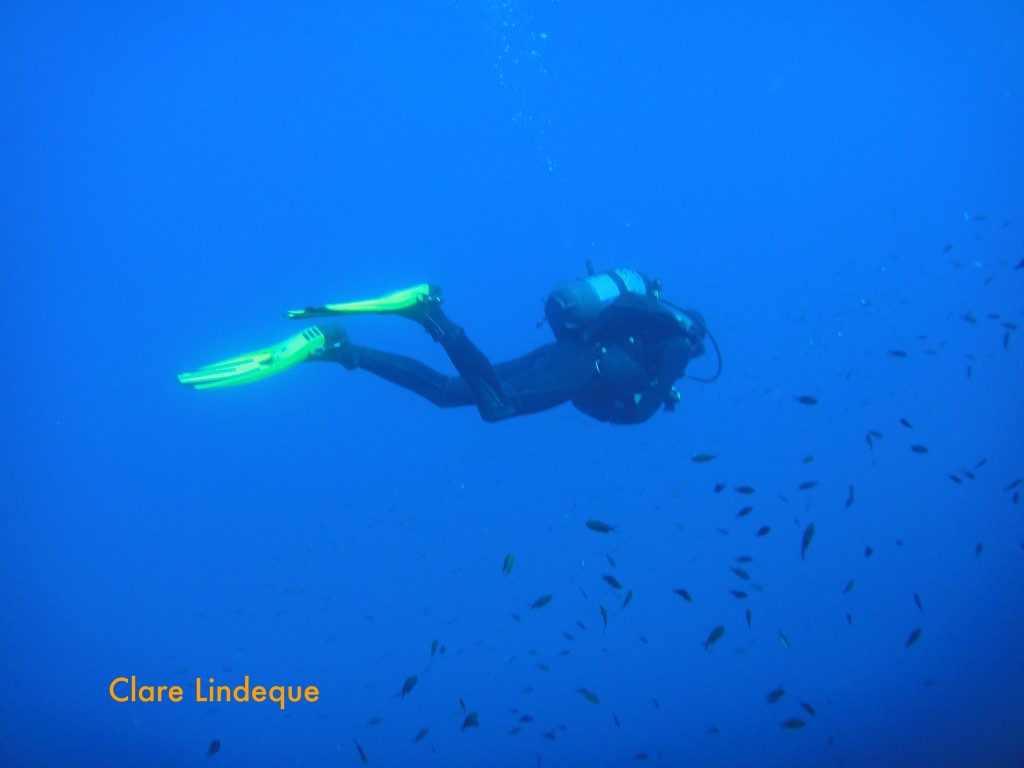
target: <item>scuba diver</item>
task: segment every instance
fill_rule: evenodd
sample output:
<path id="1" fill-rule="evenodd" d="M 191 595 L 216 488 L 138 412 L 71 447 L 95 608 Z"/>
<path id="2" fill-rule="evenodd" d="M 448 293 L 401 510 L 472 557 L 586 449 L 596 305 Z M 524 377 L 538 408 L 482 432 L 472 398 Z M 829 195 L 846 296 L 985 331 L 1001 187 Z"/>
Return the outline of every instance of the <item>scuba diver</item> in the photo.
<path id="1" fill-rule="evenodd" d="M 371 313 L 400 315 L 418 323 L 445 351 L 459 375 L 449 377 L 413 359 L 352 343 L 340 323 L 310 327 L 275 346 L 222 361 L 178 376 L 179 382 L 198 390 L 238 385 L 267 377 L 301 362 L 334 362 L 350 370 L 363 369 L 409 390 L 443 408 L 474 405 L 487 423 L 543 411 L 567 402 L 594 419 L 615 424 L 643 423 L 661 408 L 672 411 L 681 397 L 673 384 L 684 375 L 689 361 L 703 354 L 706 336 L 716 346 L 699 311 L 678 307 L 660 297 L 660 282 L 633 270 L 620 268 L 596 274 L 588 261 L 588 277 L 558 286 L 545 301 L 545 318 L 556 340 L 513 360 L 492 365 L 461 328 L 443 313 L 439 288 L 424 283 L 374 299 L 287 311 L 286 317 L 297 319 Z M 702 381 L 713 381 L 721 372 L 721 354 L 715 375 Z"/>

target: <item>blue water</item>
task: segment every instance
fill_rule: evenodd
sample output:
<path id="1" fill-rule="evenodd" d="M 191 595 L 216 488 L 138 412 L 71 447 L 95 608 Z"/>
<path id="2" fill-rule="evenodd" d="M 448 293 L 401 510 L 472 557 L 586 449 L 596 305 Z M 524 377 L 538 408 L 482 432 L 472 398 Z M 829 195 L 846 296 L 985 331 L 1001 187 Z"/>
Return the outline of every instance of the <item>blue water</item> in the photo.
<path id="1" fill-rule="evenodd" d="M 631 764 L 744 766 L 1017 765 L 1024 763 L 1024 506 L 1022 418 L 1024 291 L 1024 7 L 1019 3 L 703 3 L 437 2 L 426 3 L 101 4 L 7 2 L 0 9 L 0 230 L 5 338 L 0 763 L 12 766 L 358 766 L 403 766 L 614 766 Z M 599 268 L 631 266 L 662 278 L 668 298 L 703 311 L 724 355 L 724 376 L 712 385 L 683 380 L 680 408 L 634 428 L 600 425 L 569 407 L 490 426 L 471 409 L 442 410 L 365 372 L 306 365 L 250 386 L 199 393 L 178 385 L 174 374 L 282 339 L 298 330 L 283 309 L 368 297 L 424 280 L 443 285 L 448 312 L 495 361 L 548 342 L 541 300 L 555 284 L 582 275 L 588 258 Z M 396 317 L 357 317 L 346 324 L 353 339 L 451 369 L 441 350 L 415 325 Z M 248 675 L 253 685 L 317 685 L 316 703 L 194 702 L 195 678 L 236 686 Z M 114 702 L 110 682 L 135 675 L 140 684 L 183 686 L 182 703 Z M 607 535 L 585 528 L 591 518 L 619 526 Z M 403 699 L 393 697 L 412 674 L 419 682 Z M 801 559 L 802 532 L 813 522 L 815 534 Z M 725 635 L 706 651 L 703 643 L 719 624 Z M 690 372 L 714 372 L 710 354 Z"/>

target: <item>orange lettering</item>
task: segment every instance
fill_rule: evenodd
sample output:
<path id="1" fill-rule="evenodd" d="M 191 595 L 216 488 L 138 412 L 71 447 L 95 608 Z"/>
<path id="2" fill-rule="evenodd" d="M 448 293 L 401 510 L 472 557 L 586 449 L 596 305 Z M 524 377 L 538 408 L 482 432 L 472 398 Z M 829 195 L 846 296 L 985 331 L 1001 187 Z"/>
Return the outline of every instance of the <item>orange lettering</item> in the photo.
<path id="1" fill-rule="evenodd" d="M 122 702 L 130 701 L 128 696 L 118 696 L 115 692 L 115 686 L 119 683 L 123 683 L 127 684 L 129 682 L 128 678 L 120 677 L 112 681 L 109 689 L 110 695 L 115 701 Z"/>

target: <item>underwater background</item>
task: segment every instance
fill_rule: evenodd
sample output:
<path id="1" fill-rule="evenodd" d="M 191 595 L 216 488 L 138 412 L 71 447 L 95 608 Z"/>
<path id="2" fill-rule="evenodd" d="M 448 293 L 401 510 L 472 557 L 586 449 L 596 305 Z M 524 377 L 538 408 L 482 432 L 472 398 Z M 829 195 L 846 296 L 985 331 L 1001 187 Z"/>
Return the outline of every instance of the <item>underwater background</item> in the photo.
<path id="1" fill-rule="evenodd" d="M 5 355 L 0 763 L 12 766 L 482 766 L 1024 765 L 1024 439 L 1024 141 L 1024 7 L 1020 2 L 639 3 L 436 1 L 421 3 L 4 3 L 0 8 L 0 217 Z M 679 408 L 635 427 L 601 425 L 569 407 L 489 425 L 471 408 L 442 410 L 365 372 L 306 365 L 248 386 L 197 393 L 178 384 L 176 373 L 281 340 L 301 329 L 284 309 L 370 297 L 425 280 L 443 286 L 447 312 L 495 362 L 550 342 L 542 301 L 556 284 L 584 275 L 587 259 L 600 270 L 627 265 L 662 279 L 666 298 L 702 311 L 723 352 L 723 376 L 711 385 L 683 379 Z M 452 370 L 438 344 L 402 318 L 363 315 L 345 322 L 351 338 Z M 253 685 L 317 685 L 319 701 L 286 704 L 193 701 L 196 677 L 235 687 L 248 674 Z M 136 676 L 140 684 L 183 686 L 182 703 L 116 703 L 108 692 L 114 678 Z M 708 377 L 716 367 L 710 350 L 689 372 Z"/>

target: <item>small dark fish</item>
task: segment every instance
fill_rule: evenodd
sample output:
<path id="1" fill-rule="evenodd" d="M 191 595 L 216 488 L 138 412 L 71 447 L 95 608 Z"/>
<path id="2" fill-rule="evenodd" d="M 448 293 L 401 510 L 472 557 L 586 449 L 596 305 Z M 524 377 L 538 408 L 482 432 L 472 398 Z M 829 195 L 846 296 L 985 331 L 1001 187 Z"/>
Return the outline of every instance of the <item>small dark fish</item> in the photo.
<path id="1" fill-rule="evenodd" d="M 534 719 L 531 715 L 525 714 L 519 718 L 518 723 L 530 723 L 534 721 Z"/>
<path id="2" fill-rule="evenodd" d="M 1004 487 L 1003 491 L 1006 492 L 1010 491 L 1018 487 L 1023 481 L 1024 483 L 1024 478 L 1017 478 Z"/>
<path id="3" fill-rule="evenodd" d="M 744 517 L 753 511 L 753 506 L 745 506 L 738 511 L 736 515 L 737 519 Z"/>
<path id="4" fill-rule="evenodd" d="M 479 726 L 478 717 L 478 713 L 474 711 L 467 714 L 462 724 L 461 729 L 463 731 L 470 728 Z"/>
<path id="5" fill-rule="evenodd" d="M 507 553 L 504 558 L 503 563 L 502 570 L 502 574 L 506 576 L 510 574 L 513 568 L 515 561 L 515 555 L 511 553 Z"/>
<path id="6" fill-rule="evenodd" d="M 853 484 L 849 485 L 848 495 L 847 499 L 845 503 L 845 508 L 849 508 L 854 504 L 855 498 L 855 488 Z"/>
<path id="7" fill-rule="evenodd" d="M 867 433 L 865 436 L 865 439 L 871 450 L 873 450 L 874 446 L 873 438 L 871 434 Z"/>
<path id="8" fill-rule="evenodd" d="M 621 727 L 619 719 L 615 713 L 612 713 L 614 723 L 615 723 L 616 727 Z"/>
<path id="9" fill-rule="evenodd" d="M 770 526 L 762 526 L 757 532 L 756 537 L 763 537 L 769 534 L 771 529 Z"/>
<path id="10" fill-rule="evenodd" d="M 853 621 L 852 615 L 849 613 L 845 614 L 848 625 L 852 625 Z"/>
<path id="11" fill-rule="evenodd" d="M 894 358 L 905 358 L 908 356 L 906 351 L 899 349 L 892 349 L 887 352 L 889 357 Z"/>
<path id="12" fill-rule="evenodd" d="M 594 693 L 585 688 L 579 688 L 575 690 L 582 695 L 587 699 L 587 701 L 593 704 L 601 703 L 599 697 Z"/>
<path id="13" fill-rule="evenodd" d="M 710 650 L 721 638 L 725 632 L 725 627 L 722 625 L 718 625 L 712 629 L 705 641 L 704 641 L 703 646 L 705 650 Z"/>
<path id="14" fill-rule="evenodd" d="M 806 723 L 802 719 L 796 718 L 790 718 L 781 723 L 781 730 L 796 730 L 805 727 Z"/>
<path id="15" fill-rule="evenodd" d="M 901 417 L 899 421 L 905 427 L 911 429 L 913 428 L 913 425 L 906 419 Z"/>
<path id="16" fill-rule="evenodd" d="M 789 649 L 790 643 L 786 635 L 780 630 L 778 630 L 778 636 L 780 643 L 785 649 Z"/>
<path id="17" fill-rule="evenodd" d="M 402 698 L 413 690 L 418 682 L 418 675 L 410 675 L 404 682 L 400 692 L 395 696 Z"/>
<path id="18" fill-rule="evenodd" d="M 817 481 L 810 480 L 799 483 L 798 490 L 808 490 L 814 488 L 818 484 Z"/>
<path id="19" fill-rule="evenodd" d="M 753 558 L 748 555 L 742 555 L 735 558 L 734 557 L 734 561 L 738 563 L 748 563 L 752 562 Z"/>
<path id="20" fill-rule="evenodd" d="M 808 714 L 812 716 L 816 716 L 816 712 L 812 705 L 806 702 L 800 701 L 800 705 Z"/>
<path id="21" fill-rule="evenodd" d="M 818 400 L 814 397 L 809 395 L 803 395 L 799 396 L 795 396 L 794 398 L 798 403 L 806 405 L 814 405 L 818 404 Z"/>
<path id="22" fill-rule="evenodd" d="M 864 554 L 865 558 L 871 557 L 873 553 L 873 549 L 871 546 L 867 546 L 866 545 Z"/>
<path id="23" fill-rule="evenodd" d="M 985 548 L 982 542 L 978 542 L 975 547 L 975 556 L 979 558 Z"/>
<path id="24" fill-rule="evenodd" d="M 434 639 L 431 644 L 430 654 L 430 658 L 432 661 L 438 648 L 438 640 Z"/>
<path id="25" fill-rule="evenodd" d="M 608 619 L 608 613 L 606 607 L 602 604 L 599 605 L 601 615 L 602 617 L 604 631 L 607 629 Z"/>
<path id="26" fill-rule="evenodd" d="M 602 577 L 611 587 L 617 590 L 622 588 L 621 584 L 613 575 L 607 574 L 603 574 Z"/>
<path id="27" fill-rule="evenodd" d="M 361 762 L 365 764 L 369 762 L 365 752 L 359 743 L 354 738 L 353 741 L 357 749 Z"/>
<path id="28" fill-rule="evenodd" d="M 782 686 L 781 686 L 773 690 L 766 695 L 766 702 L 770 704 L 776 702 L 780 699 L 785 695 L 785 691 Z"/>
<path id="29" fill-rule="evenodd" d="M 609 553 L 606 553 L 606 558 L 609 563 L 613 568 L 617 567 L 616 561 L 614 559 Z"/>
<path id="30" fill-rule="evenodd" d="M 733 490 L 738 493 L 742 494 L 747 495 L 755 493 L 755 488 L 749 485 L 741 485 L 739 486 L 733 486 Z"/>
<path id="31" fill-rule="evenodd" d="M 731 589 L 729 591 L 732 595 L 738 599 L 744 599 L 748 597 L 748 593 L 747 592 Z"/>
<path id="32" fill-rule="evenodd" d="M 686 589 L 680 588 L 674 589 L 674 593 L 678 595 L 688 602 L 692 602 L 692 598 L 690 594 Z"/>
<path id="33" fill-rule="evenodd" d="M 552 601 L 552 594 L 546 594 L 537 598 L 530 606 L 530 610 L 537 609 L 545 606 Z"/>
<path id="34" fill-rule="evenodd" d="M 855 585 L 855 580 L 850 580 L 843 589 L 843 593 L 846 594 L 850 593 L 853 589 Z"/>
<path id="35" fill-rule="evenodd" d="M 803 534 L 801 548 L 801 558 L 804 559 L 807 550 L 813 538 L 815 530 L 813 523 L 809 523 L 805 529 Z"/>
<path id="36" fill-rule="evenodd" d="M 633 591 L 631 588 L 627 593 L 624 599 L 621 607 L 624 609 L 630 602 L 633 596 Z"/>
<path id="37" fill-rule="evenodd" d="M 927 453 L 929 449 L 923 445 L 915 444 L 910 447 L 911 451 L 919 454 L 923 454 Z"/>
<path id="38" fill-rule="evenodd" d="M 701 453 L 694 455 L 690 460 L 695 463 L 706 463 L 714 460 L 717 458 L 717 454 L 706 453 Z"/>
<path id="39" fill-rule="evenodd" d="M 804 456 L 801 460 L 803 464 L 809 464 L 813 462 L 814 460 L 814 456 L 809 454 Z"/>
<path id="40" fill-rule="evenodd" d="M 954 483 L 958 484 L 962 484 L 962 482 L 963 482 L 961 478 L 955 474 L 949 474 L 948 476 Z"/>
<path id="41" fill-rule="evenodd" d="M 211 742 L 205 754 L 208 757 L 213 755 L 218 752 L 221 746 L 220 740 L 214 738 Z"/>
<path id="42" fill-rule="evenodd" d="M 919 610 L 919 611 L 923 613 L 923 608 L 922 601 L 918 593 L 914 592 L 913 597 L 914 601 Z"/>
<path id="43" fill-rule="evenodd" d="M 948 253 L 953 250 L 954 246 L 950 244 L 946 244 L 943 248 L 943 253 Z"/>
<path id="44" fill-rule="evenodd" d="M 429 729 L 423 726 L 417 733 L 414 738 L 414 743 L 421 741 L 428 735 Z"/>
<path id="45" fill-rule="evenodd" d="M 377 725 L 377 724 L 381 723 L 383 718 L 380 716 L 374 716 L 369 719 L 366 724 L 369 726 Z"/>
<path id="46" fill-rule="evenodd" d="M 656 698 L 652 698 L 652 703 L 656 709 L 660 710 L 660 703 Z"/>
<path id="47" fill-rule="evenodd" d="M 738 577 L 745 581 L 750 581 L 750 576 L 748 572 L 742 569 L 734 567 L 731 567 L 730 570 Z"/>
<path id="48" fill-rule="evenodd" d="M 632 759 L 636 761 L 644 761 L 648 760 L 648 754 L 643 752 L 638 752 L 633 755 Z"/>
<path id="49" fill-rule="evenodd" d="M 721 493 L 722 489 L 723 491 L 726 486 L 726 483 L 716 483 L 714 487 L 714 491 L 716 494 Z"/>
<path id="50" fill-rule="evenodd" d="M 585 526 L 591 530 L 600 533 L 609 533 L 615 531 L 618 526 L 612 526 L 604 522 L 597 520 L 589 520 L 585 522 Z"/>
<path id="51" fill-rule="evenodd" d="M 752 612 L 750 608 L 745 609 L 745 617 L 748 628 L 748 630 L 752 630 Z"/>
<path id="52" fill-rule="evenodd" d="M 915 644 L 919 639 L 922 633 L 921 629 L 917 628 L 912 631 L 909 636 L 905 644 L 908 648 Z"/>

